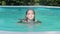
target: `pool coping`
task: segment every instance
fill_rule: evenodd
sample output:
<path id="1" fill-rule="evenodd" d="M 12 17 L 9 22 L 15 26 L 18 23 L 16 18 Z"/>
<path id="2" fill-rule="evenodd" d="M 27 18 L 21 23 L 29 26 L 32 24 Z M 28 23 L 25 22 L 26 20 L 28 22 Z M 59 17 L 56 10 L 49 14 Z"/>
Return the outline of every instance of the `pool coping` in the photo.
<path id="1" fill-rule="evenodd" d="M 1 7 L 40 7 L 51 8 L 60 8 L 59 6 L 44 6 L 40 5 L 42 6 L 0 6 Z"/>

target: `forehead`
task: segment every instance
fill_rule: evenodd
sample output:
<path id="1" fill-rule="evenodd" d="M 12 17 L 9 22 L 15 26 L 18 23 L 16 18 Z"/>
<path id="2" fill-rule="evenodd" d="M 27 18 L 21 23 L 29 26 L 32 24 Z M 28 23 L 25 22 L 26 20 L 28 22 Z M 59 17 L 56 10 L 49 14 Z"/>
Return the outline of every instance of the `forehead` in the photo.
<path id="1" fill-rule="evenodd" d="M 33 10 L 28 10 L 28 13 L 34 13 Z"/>

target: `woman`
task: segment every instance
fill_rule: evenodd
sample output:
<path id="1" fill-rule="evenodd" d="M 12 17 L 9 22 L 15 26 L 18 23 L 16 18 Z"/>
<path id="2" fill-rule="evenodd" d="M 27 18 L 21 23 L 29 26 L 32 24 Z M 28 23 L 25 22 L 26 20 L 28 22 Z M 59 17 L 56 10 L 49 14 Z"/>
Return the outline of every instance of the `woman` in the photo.
<path id="1" fill-rule="evenodd" d="M 28 9 L 30 10 L 27 10 L 26 14 L 26 18 L 19 21 L 18 23 L 22 23 L 33 24 L 37 24 L 41 23 L 41 21 L 35 20 L 35 14 L 34 10 Z"/>

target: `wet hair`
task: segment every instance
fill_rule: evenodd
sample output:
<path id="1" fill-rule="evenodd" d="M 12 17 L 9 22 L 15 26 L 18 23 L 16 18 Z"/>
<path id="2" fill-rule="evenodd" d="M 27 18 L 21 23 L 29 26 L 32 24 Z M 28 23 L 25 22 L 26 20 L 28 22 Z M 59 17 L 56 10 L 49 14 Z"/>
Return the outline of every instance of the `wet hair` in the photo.
<path id="1" fill-rule="evenodd" d="M 26 11 L 26 16 L 29 10 L 32 10 L 34 14 L 33 22 L 34 20 L 35 22 L 35 11 L 31 9 L 30 9 Z M 26 22 L 28 19 L 25 15 L 26 19 L 25 18 Z"/>

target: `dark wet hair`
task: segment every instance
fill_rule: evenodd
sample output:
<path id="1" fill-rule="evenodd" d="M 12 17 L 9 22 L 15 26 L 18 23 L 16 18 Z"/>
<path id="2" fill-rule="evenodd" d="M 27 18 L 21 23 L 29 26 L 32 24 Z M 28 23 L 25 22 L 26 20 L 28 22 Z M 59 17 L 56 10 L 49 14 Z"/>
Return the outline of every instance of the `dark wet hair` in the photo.
<path id="1" fill-rule="evenodd" d="M 31 9 L 30 9 L 26 11 L 26 16 L 29 10 L 32 10 L 34 14 L 33 22 L 34 20 L 35 22 L 35 11 Z M 27 16 L 26 18 L 26 22 L 28 20 Z"/>

